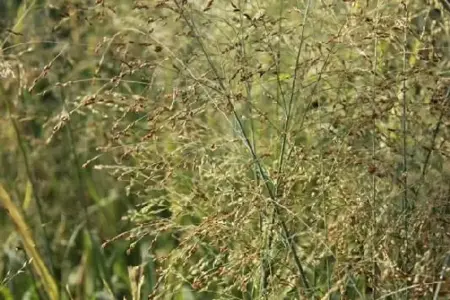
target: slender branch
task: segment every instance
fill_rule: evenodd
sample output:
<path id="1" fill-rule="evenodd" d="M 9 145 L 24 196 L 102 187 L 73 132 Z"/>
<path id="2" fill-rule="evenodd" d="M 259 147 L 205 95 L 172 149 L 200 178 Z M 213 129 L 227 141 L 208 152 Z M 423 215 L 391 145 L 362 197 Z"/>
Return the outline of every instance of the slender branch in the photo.
<path id="1" fill-rule="evenodd" d="M 408 28 L 407 24 L 409 17 L 408 8 L 406 3 L 402 2 L 404 9 L 405 14 L 403 50 L 402 81 L 402 133 L 403 137 L 402 144 L 402 153 L 403 161 L 402 178 L 403 188 L 402 211 L 404 215 L 404 228 L 405 234 L 404 238 L 405 246 L 405 252 L 406 254 L 403 262 L 403 266 L 405 269 L 408 268 L 409 260 L 408 255 L 409 244 L 408 242 L 409 236 L 408 232 L 409 228 L 409 223 L 408 225 L 410 211 L 409 211 L 408 188 L 408 183 L 407 148 L 407 117 L 408 109 L 406 93 L 407 91 L 407 77 L 406 73 L 408 60 L 407 55 L 408 49 L 407 51 Z M 409 294 L 406 289 L 405 294 L 406 299 L 409 299 Z"/>
<path id="2" fill-rule="evenodd" d="M 51 243 L 49 235 L 43 222 L 44 218 L 43 215 L 43 202 L 39 194 L 39 190 L 31 168 L 28 156 L 26 147 L 21 134 L 20 129 L 15 117 L 12 112 L 13 108 L 13 105 L 7 96 L 3 98 L 9 117 L 14 130 L 19 148 L 23 158 L 25 169 L 26 174 L 28 179 L 29 180 L 33 190 L 33 196 L 35 200 L 37 211 L 37 216 L 42 229 L 47 260 L 49 264 L 49 268 L 53 276 L 55 274 L 54 265 L 52 257 L 52 253 L 50 245 Z M 18 81 L 19 86 L 18 89 L 20 89 L 20 78 Z M 18 69 L 18 74 L 20 74 Z"/>
<path id="3" fill-rule="evenodd" d="M 232 111 L 234 117 L 237 122 L 243 138 L 244 143 L 248 148 L 267 189 L 269 196 L 275 208 L 275 212 L 279 220 L 285 238 L 289 246 L 291 252 L 294 259 L 295 265 L 299 273 L 300 280 L 309 295 L 310 292 L 310 286 L 309 284 L 301 262 L 285 221 L 283 220 L 282 216 L 275 192 L 275 187 L 273 182 L 268 176 L 257 155 L 246 132 L 242 121 L 238 114 L 233 102 L 233 96 L 228 91 L 215 65 L 212 61 L 210 55 L 209 55 L 203 42 L 198 33 L 198 31 L 194 24 L 186 15 L 183 8 L 178 1 L 174 1 L 176 4 L 181 16 L 190 28 L 194 35 L 214 74 L 217 79 L 219 85 L 226 96 L 226 100 Z"/>

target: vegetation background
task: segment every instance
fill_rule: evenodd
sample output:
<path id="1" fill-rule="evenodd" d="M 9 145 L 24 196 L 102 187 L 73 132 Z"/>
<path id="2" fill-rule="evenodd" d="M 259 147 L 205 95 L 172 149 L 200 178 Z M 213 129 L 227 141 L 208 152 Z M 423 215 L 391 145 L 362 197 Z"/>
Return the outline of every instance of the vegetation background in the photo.
<path id="1" fill-rule="evenodd" d="M 2 246 L 0 265 L 0 299 L 428 299 L 446 299 L 450 293 L 450 282 L 446 280 L 449 265 L 450 181 L 449 36 L 450 4 L 445 1 L 358 0 L 251 0 L 166 0 L 120 1 L 98 0 L 4 0 L 0 2 L 0 238 Z"/>

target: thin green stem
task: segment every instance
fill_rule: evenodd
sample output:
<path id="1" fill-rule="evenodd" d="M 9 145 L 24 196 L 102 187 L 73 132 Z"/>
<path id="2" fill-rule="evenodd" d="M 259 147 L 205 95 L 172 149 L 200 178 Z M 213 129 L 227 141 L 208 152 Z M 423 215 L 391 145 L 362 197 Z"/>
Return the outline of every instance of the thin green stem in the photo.
<path id="1" fill-rule="evenodd" d="M 44 221 L 43 206 L 43 202 L 39 195 L 39 189 L 36 183 L 30 164 L 28 156 L 26 147 L 21 134 L 20 129 L 15 116 L 13 116 L 12 110 L 13 110 L 11 101 L 6 97 L 3 99 L 7 109 L 7 112 L 14 130 L 19 148 L 23 159 L 26 174 L 29 181 L 32 187 L 33 191 L 33 196 L 35 200 L 37 211 L 37 215 L 39 223 L 43 233 L 44 245 L 46 253 L 46 257 L 49 264 L 49 268 L 53 276 L 55 273 L 53 260 L 52 258 L 51 243 Z"/>
<path id="2" fill-rule="evenodd" d="M 214 74 L 217 79 L 219 85 L 226 96 L 226 100 L 232 111 L 234 119 L 237 121 L 239 129 L 240 129 L 244 143 L 248 148 L 267 189 L 269 196 L 275 208 L 275 213 L 278 218 L 285 238 L 288 244 L 294 260 L 302 284 L 305 289 L 307 294 L 311 293 L 309 284 L 301 262 L 297 252 L 296 246 L 293 242 L 286 223 L 283 219 L 282 216 L 275 192 L 275 186 L 271 179 L 269 178 L 256 153 L 246 132 L 242 121 L 238 114 L 233 102 L 233 96 L 228 91 L 215 65 L 212 61 L 201 38 L 200 37 L 197 29 L 193 22 L 186 15 L 184 9 L 176 0 L 175 2 L 182 17 L 190 28 L 194 35 Z"/>

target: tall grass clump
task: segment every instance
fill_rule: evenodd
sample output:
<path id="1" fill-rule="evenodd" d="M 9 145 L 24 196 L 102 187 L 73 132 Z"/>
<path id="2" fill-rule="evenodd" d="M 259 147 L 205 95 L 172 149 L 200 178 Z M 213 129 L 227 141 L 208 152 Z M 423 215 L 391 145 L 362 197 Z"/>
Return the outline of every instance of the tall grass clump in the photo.
<path id="1" fill-rule="evenodd" d="M 345 297 L 358 299 L 386 297 L 402 299 L 442 293 L 436 289 L 448 244 L 446 233 L 448 180 L 448 109 L 445 83 L 447 55 L 438 42 L 446 39 L 446 12 L 431 10 L 422 5 L 396 1 L 319 3 L 315 1 L 293 2 L 164 1 L 132 7 L 118 6 L 110 16 L 117 21 L 117 30 L 106 37 L 98 49 L 100 57 L 99 75 L 109 62 L 119 69 L 116 76 L 97 90 L 81 97 L 71 112 L 100 111 L 112 122 L 110 140 L 101 150 L 117 157 L 114 165 L 97 164 L 95 168 L 109 171 L 128 184 L 128 192 L 139 198 L 139 204 L 127 216 L 136 227 L 126 235 L 133 241 L 150 240 L 149 251 L 159 270 L 152 296 L 190 293 L 206 299 L 263 298 Z M 108 10 L 106 3 L 97 9 Z"/>
<path id="2" fill-rule="evenodd" d="M 52 143 L 74 122 L 90 121 L 89 157 L 79 158 L 81 169 L 109 173 L 126 186 L 126 195 L 134 200 L 119 223 L 129 225 L 119 234 L 108 233 L 102 246 L 105 252 L 126 240 L 131 242 L 127 252 L 140 251 L 139 260 L 127 269 L 129 278 L 119 281 L 126 285 L 128 296 L 137 299 L 396 299 L 440 298 L 450 292 L 447 283 L 449 164 L 448 22 L 450 13 L 442 3 L 399 1 L 271 1 L 203 1 L 167 0 L 130 3 L 97 1 L 95 5 L 82 1 L 72 8 L 77 17 L 70 20 L 91 28 L 71 34 L 78 45 L 87 45 L 83 56 L 75 53 L 65 63 L 85 71 L 48 79 L 50 83 L 38 95 L 54 91 L 69 96 L 63 106 L 63 112 L 48 122 L 47 143 Z M 108 281 L 108 271 L 99 269 L 106 290 L 114 290 L 114 283 Z M 51 66 L 46 66 L 43 77 L 52 77 Z M 95 260 L 95 255 L 84 259 Z"/>
<path id="3" fill-rule="evenodd" d="M 102 130 L 90 115 L 72 115 L 69 121 L 67 112 L 75 95 L 58 87 L 57 83 L 77 79 L 79 88 L 84 89 L 83 83 L 94 74 L 97 61 L 87 59 L 89 50 L 94 48 L 97 37 L 94 28 L 85 26 L 87 19 L 81 19 L 83 3 L 71 1 L 55 4 L 48 1 L 23 1 L 8 0 L 0 2 L 0 183 L 8 193 L 2 193 L 0 208 L 0 299 L 86 299 L 99 296 L 113 298 L 131 295 L 128 265 L 132 267 L 139 252 L 127 254 L 127 242 L 121 241 L 105 251 L 101 249 L 102 241 L 121 232 L 128 226 L 119 222 L 122 215 L 131 205 L 132 200 L 113 179 L 93 172 L 90 168 L 82 168 L 83 163 L 96 154 L 96 143 L 101 143 Z M 59 133 L 52 137 L 53 131 Z"/>

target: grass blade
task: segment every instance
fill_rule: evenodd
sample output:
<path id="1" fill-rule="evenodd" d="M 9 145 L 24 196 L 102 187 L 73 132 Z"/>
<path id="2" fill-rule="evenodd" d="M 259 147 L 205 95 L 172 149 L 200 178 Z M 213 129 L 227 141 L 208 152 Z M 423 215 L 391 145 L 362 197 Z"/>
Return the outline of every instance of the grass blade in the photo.
<path id="1" fill-rule="evenodd" d="M 22 239 L 25 250 L 27 254 L 32 260 L 32 266 L 38 276 L 42 281 L 45 290 L 51 300 L 59 299 L 58 288 L 55 279 L 51 275 L 36 247 L 31 231 L 19 210 L 13 202 L 6 191 L 0 183 L 0 202 L 4 208 L 8 211 L 9 215 Z"/>

